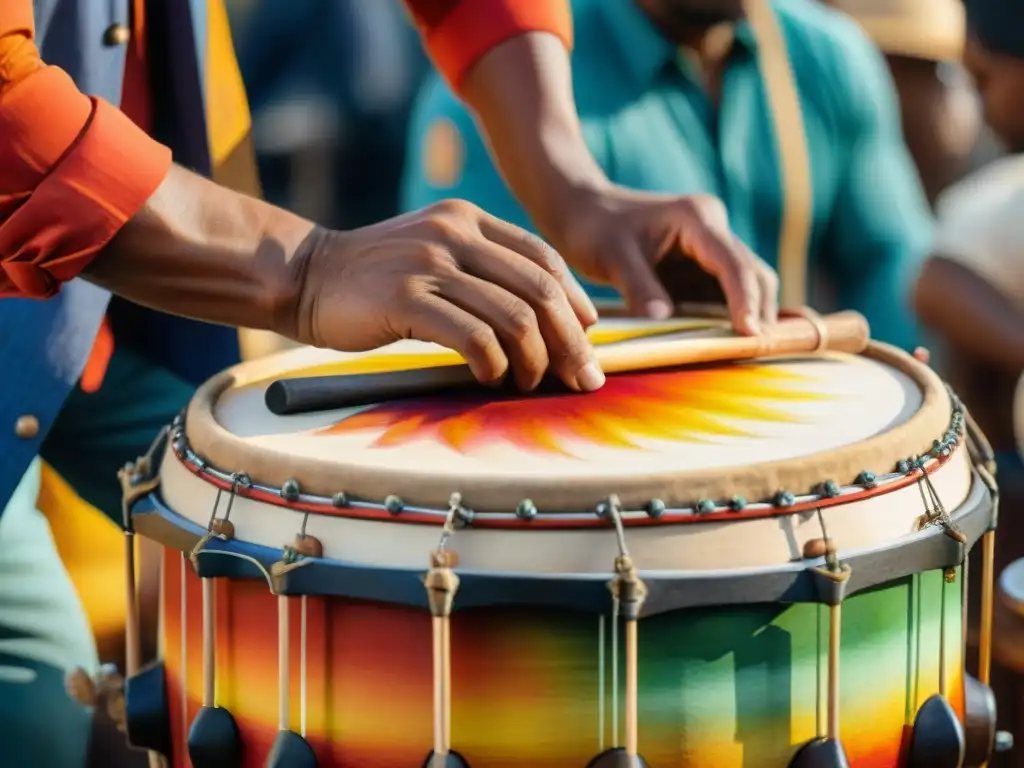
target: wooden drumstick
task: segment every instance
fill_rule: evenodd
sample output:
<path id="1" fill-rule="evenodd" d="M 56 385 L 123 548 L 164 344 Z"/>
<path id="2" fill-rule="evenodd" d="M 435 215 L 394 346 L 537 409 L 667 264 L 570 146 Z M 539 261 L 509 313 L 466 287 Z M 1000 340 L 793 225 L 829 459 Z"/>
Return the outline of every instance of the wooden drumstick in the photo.
<path id="1" fill-rule="evenodd" d="M 860 313 L 846 311 L 819 317 L 810 312 L 805 316 L 783 318 L 767 332 L 759 336 L 740 336 L 725 327 L 676 332 L 663 339 L 648 337 L 627 342 L 595 346 L 596 361 L 606 373 L 619 373 L 684 365 L 811 353 L 825 349 L 856 354 L 864 350 L 870 338 L 868 323 Z M 487 391 L 473 377 L 467 364 L 380 373 L 283 379 L 271 383 L 266 392 L 266 405 L 273 414 L 284 415 L 365 405 L 405 397 L 419 397 L 457 390 L 476 392 Z M 542 389 L 553 391 L 550 384 Z"/>

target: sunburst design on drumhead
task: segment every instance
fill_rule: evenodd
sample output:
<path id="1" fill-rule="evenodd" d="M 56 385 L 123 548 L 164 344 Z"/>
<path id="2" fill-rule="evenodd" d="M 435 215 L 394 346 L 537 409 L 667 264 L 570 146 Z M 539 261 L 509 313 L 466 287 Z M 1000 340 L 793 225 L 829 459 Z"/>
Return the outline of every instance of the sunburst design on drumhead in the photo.
<path id="1" fill-rule="evenodd" d="M 419 440 L 432 440 L 464 454 L 499 441 L 529 452 L 574 456 L 571 443 L 587 442 L 605 447 L 639 449 L 645 440 L 700 442 L 731 437 L 757 437 L 754 423 L 791 423 L 803 420 L 786 403 L 826 400 L 829 396 L 815 390 L 813 378 L 764 364 L 743 364 L 610 376 L 605 386 L 595 393 L 496 397 L 492 394 L 396 401 L 369 407 L 317 433 L 323 435 L 348 435 L 365 432 L 379 433 L 370 445 L 382 448 L 395 447 Z"/>

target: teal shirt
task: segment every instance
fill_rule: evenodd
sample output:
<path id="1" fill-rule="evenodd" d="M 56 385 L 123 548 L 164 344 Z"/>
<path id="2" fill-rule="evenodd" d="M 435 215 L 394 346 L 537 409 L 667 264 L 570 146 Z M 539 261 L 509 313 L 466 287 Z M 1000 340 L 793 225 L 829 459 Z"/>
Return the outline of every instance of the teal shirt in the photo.
<path id="1" fill-rule="evenodd" d="M 725 201 L 735 232 L 768 263 L 777 264 L 782 198 L 778 149 L 756 53 L 757 42 L 746 23 L 738 25 L 734 50 L 724 74 L 717 110 L 677 53 L 676 47 L 657 32 L 633 0 L 575 0 L 574 8 L 575 46 L 572 61 L 575 92 L 585 138 L 591 152 L 613 182 L 638 189 L 681 194 L 709 192 Z M 916 171 L 903 141 L 896 93 L 883 58 L 854 22 L 812 0 L 775 0 L 797 81 L 812 168 L 813 212 L 809 273 L 812 282 L 820 269 L 835 290 L 836 305 L 861 311 L 871 322 L 874 337 L 908 349 L 916 343 L 917 330 L 910 306 L 911 286 L 931 239 L 931 216 Z M 426 83 L 413 112 L 402 198 L 406 211 L 454 196 L 470 200 L 493 214 L 529 229 L 532 223 L 497 174 L 471 115 L 437 77 Z M 430 128 L 445 119 L 462 135 L 463 165 L 447 184 L 427 171 Z M 608 288 L 588 286 L 593 296 L 609 296 Z"/>

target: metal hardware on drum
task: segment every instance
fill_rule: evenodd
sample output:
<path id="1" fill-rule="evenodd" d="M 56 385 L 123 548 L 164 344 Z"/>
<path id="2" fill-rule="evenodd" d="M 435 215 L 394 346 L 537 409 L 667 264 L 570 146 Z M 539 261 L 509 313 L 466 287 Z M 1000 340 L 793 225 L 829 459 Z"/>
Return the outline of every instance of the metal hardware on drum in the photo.
<path id="1" fill-rule="evenodd" d="M 209 578 L 201 578 L 202 596 L 203 702 L 190 727 L 187 740 L 189 756 L 194 768 L 239 768 L 242 758 L 242 741 L 237 725 L 227 709 L 217 706 L 216 695 L 215 582 Z M 207 531 L 192 550 L 188 557 L 194 568 L 200 554 L 213 538 L 229 542 L 234 536 L 234 526 L 229 518 L 238 488 L 251 482 L 246 474 L 234 473 L 223 517 L 218 518 L 217 514 L 224 491 L 218 488 Z"/>
<path id="2" fill-rule="evenodd" d="M 431 613 L 433 673 L 433 749 L 424 762 L 424 768 L 468 768 L 468 764 L 462 756 L 452 750 L 451 717 L 451 646 L 450 619 L 453 605 L 460 583 L 453 569 L 458 563 L 458 554 L 447 547 L 455 532 L 461 506 L 461 494 L 456 492 L 451 495 L 449 508 L 437 547 L 430 556 L 430 568 L 423 580 Z"/>
<path id="3" fill-rule="evenodd" d="M 271 566 L 269 580 L 272 593 L 276 596 L 278 615 L 278 732 L 266 764 L 268 768 L 316 768 L 317 762 L 315 754 L 307 739 L 307 689 L 308 605 L 306 595 L 300 596 L 300 719 L 299 732 L 292 731 L 290 703 L 291 669 L 291 610 L 290 597 L 280 588 L 283 575 L 302 567 L 312 558 L 322 557 L 322 546 L 318 540 L 305 532 L 308 515 L 304 515 L 298 532 L 291 543 L 282 547 L 280 560 Z M 298 484 L 293 482 L 293 487 L 286 490 L 288 495 L 298 495 Z"/>
<path id="4" fill-rule="evenodd" d="M 847 754 L 840 737 L 840 654 L 842 615 L 842 602 L 852 569 L 839 559 L 837 547 L 830 534 L 820 507 L 815 513 L 821 530 L 821 538 L 807 542 L 815 546 L 808 547 L 805 556 L 822 557 L 825 564 L 809 568 L 819 582 L 822 602 L 828 606 L 828 632 L 826 722 L 824 734 L 819 723 L 817 737 L 805 745 L 796 755 L 790 764 L 791 768 L 845 768 L 848 764 Z M 860 478 L 869 482 L 874 478 Z"/>
<path id="5" fill-rule="evenodd" d="M 600 754 L 587 764 L 587 768 L 647 768 L 647 761 L 639 754 L 638 743 L 638 626 L 641 610 L 647 594 L 646 586 L 638 574 L 628 550 L 621 518 L 621 505 L 617 496 L 613 495 L 599 506 L 599 515 L 609 520 L 614 529 L 618 552 L 613 568 L 614 578 L 607 584 L 613 599 L 613 654 L 617 648 L 617 636 L 616 631 L 620 616 L 624 621 L 625 684 L 624 701 L 624 714 L 625 730 L 623 746 L 613 747 Z M 613 690 L 617 690 L 617 682 L 613 682 Z M 613 729 L 613 741 L 618 736 Z M 613 670 L 617 670 L 617 664 L 613 663 Z M 613 722 L 617 722 L 617 717 L 613 714 Z"/>

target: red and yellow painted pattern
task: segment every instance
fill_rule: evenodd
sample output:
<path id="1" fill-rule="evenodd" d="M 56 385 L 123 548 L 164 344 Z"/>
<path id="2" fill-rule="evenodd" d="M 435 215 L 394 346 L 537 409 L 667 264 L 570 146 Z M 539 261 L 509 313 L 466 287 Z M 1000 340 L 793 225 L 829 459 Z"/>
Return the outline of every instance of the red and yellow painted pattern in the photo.
<path id="1" fill-rule="evenodd" d="M 321 435 L 341 435 L 369 431 L 380 434 L 372 444 L 377 447 L 392 447 L 427 438 L 464 454 L 496 441 L 527 451 L 571 455 L 566 442 L 573 440 L 611 448 L 638 448 L 638 439 L 697 443 L 710 437 L 754 437 L 750 422 L 795 423 L 801 418 L 782 406 L 785 402 L 823 400 L 829 397 L 810 388 L 808 377 L 776 367 L 752 364 L 719 366 L 612 376 L 602 389 L 585 397 L 563 394 L 500 398 L 489 394 L 396 401 L 373 406 L 320 431 Z"/>
<path id="2" fill-rule="evenodd" d="M 753 605 L 683 611 L 644 619 L 640 626 L 640 748 L 650 764 L 662 768 L 784 768 L 796 749 L 817 733 L 824 718 L 827 611 L 815 605 Z M 621 701 L 611 696 L 611 620 L 604 619 L 602 656 L 598 616 L 532 609 L 488 608 L 455 613 L 452 638 L 453 744 L 475 768 L 562 768 L 581 765 L 614 742 L 613 711 L 622 719 Z M 431 745 L 431 632 L 427 612 L 375 603 L 309 598 L 307 610 L 307 736 L 324 768 L 406 768 L 421 764 Z M 962 709 L 959 584 L 945 585 L 941 572 L 931 572 L 851 597 L 844 604 L 841 665 L 841 736 L 853 768 L 896 768 L 907 729 L 921 703 L 938 689 L 940 615 L 945 604 L 948 694 L 958 712 Z M 217 703 L 231 711 L 242 731 L 246 768 L 262 767 L 277 729 L 277 629 L 275 599 L 263 583 L 217 582 Z M 183 735 L 199 707 L 202 688 L 201 590 L 198 578 L 187 568 L 186 622 L 182 626 L 180 553 L 166 555 L 163 650 L 168 672 L 176 768 L 188 767 Z M 300 598 L 291 601 L 291 728 L 300 729 Z M 189 696 L 181 694 L 185 676 Z"/>

